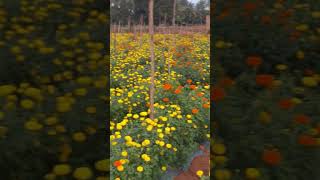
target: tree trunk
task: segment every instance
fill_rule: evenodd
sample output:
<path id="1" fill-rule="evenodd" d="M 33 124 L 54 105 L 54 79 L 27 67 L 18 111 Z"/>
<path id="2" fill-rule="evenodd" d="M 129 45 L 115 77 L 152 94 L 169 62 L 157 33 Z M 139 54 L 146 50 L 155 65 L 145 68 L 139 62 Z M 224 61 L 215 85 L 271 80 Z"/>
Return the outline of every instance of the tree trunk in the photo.
<path id="1" fill-rule="evenodd" d="M 143 23 L 143 15 L 141 15 L 140 18 L 140 45 L 139 43 L 141 49 L 142 44 L 143 32 L 142 33 Z"/>
<path id="2" fill-rule="evenodd" d="M 131 31 L 131 16 L 129 14 L 128 19 L 128 33 L 132 32 Z"/>
<path id="3" fill-rule="evenodd" d="M 167 13 L 165 13 L 164 20 L 164 25 L 166 28 L 167 20 Z"/>
<path id="4" fill-rule="evenodd" d="M 137 37 L 136 32 L 136 27 L 137 26 L 133 25 L 134 36 L 134 40 L 135 42 L 137 38 L 136 35 Z"/>
<path id="5" fill-rule="evenodd" d="M 154 91 L 155 85 L 154 81 L 155 71 L 154 46 L 154 25 L 153 14 L 154 2 L 153 0 L 149 0 L 149 21 L 149 27 L 150 45 L 150 50 L 151 68 L 151 77 L 150 94 L 150 119 L 154 120 Z"/>
<path id="6" fill-rule="evenodd" d="M 173 15 L 172 22 L 172 26 L 175 27 L 175 23 L 176 11 L 176 0 L 173 0 Z"/>

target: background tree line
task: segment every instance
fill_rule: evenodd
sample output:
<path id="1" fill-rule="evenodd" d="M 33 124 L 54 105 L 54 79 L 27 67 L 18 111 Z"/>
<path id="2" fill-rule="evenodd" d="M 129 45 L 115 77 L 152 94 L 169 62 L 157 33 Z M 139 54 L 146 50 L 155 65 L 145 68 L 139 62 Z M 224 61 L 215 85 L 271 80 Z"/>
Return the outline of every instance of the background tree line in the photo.
<path id="1" fill-rule="evenodd" d="M 148 0 L 110 0 L 110 10 L 111 20 L 112 24 L 116 24 L 120 23 L 121 25 L 136 24 L 140 24 L 140 18 L 143 17 L 143 21 L 147 26 L 148 22 Z M 210 14 L 209 9 L 210 4 L 209 0 L 201 0 L 194 4 L 186 0 L 176 0 L 176 15 L 175 19 L 176 25 L 195 24 L 205 24 L 205 17 Z M 154 2 L 154 25 L 166 24 L 167 25 L 172 25 L 173 9 L 173 4 L 174 0 L 158 0 Z"/>

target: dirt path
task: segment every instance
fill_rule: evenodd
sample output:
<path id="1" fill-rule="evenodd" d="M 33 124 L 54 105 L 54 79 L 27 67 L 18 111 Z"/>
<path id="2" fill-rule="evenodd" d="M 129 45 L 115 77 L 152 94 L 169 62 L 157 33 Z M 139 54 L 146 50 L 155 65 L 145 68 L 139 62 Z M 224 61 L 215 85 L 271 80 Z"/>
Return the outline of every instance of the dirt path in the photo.
<path id="1" fill-rule="evenodd" d="M 187 171 L 185 171 L 181 173 L 174 178 L 174 180 L 198 180 L 200 179 L 196 174 L 197 171 L 201 170 L 204 172 L 203 176 L 208 176 L 210 170 L 210 166 L 209 162 L 210 158 L 210 154 L 208 150 L 203 146 L 200 146 L 200 150 L 204 151 L 203 152 L 203 154 L 195 157 L 194 158 L 191 163 Z"/>

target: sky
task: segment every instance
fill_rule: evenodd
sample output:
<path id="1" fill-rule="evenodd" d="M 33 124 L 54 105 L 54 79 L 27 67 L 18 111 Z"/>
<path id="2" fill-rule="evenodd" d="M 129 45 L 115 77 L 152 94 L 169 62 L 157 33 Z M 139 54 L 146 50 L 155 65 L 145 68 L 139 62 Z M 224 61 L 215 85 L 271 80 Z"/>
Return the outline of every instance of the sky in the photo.
<path id="1" fill-rule="evenodd" d="M 195 4 L 200 0 L 189 0 L 187 1 L 194 3 Z"/>

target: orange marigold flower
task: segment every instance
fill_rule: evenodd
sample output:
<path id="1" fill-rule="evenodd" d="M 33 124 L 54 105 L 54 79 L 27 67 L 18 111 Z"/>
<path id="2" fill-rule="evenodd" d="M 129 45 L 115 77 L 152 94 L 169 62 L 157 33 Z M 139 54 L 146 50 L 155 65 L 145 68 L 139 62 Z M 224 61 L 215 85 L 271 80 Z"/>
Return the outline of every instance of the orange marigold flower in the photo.
<path id="1" fill-rule="evenodd" d="M 204 104 L 201 106 L 204 108 L 209 108 L 210 106 L 210 104 L 208 103 Z"/>
<path id="2" fill-rule="evenodd" d="M 165 102 L 169 102 L 169 98 L 166 97 L 162 99 L 164 103 Z"/>
<path id="3" fill-rule="evenodd" d="M 192 82 L 191 78 L 190 80 L 189 78 L 187 81 L 188 84 L 191 84 Z"/>
<path id="4" fill-rule="evenodd" d="M 243 9 L 246 11 L 251 11 L 255 10 L 258 6 L 256 3 L 252 2 L 247 2 L 243 4 Z"/>
<path id="5" fill-rule="evenodd" d="M 264 150 L 262 155 L 262 159 L 266 164 L 274 166 L 274 165 L 278 165 L 281 162 L 282 158 L 281 154 L 277 149 L 274 149 L 270 150 Z"/>
<path id="6" fill-rule="evenodd" d="M 113 165 L 117 167 L 122 165 L 122 163 L 118 160 L 116 161 L 115 161 Z"/>
<path id="7" fill-rule="evenodd" d="M 196 90 L 196 85 L 190 85 L 190 89 L 194 90 L 195 88 Z"/>
<path id="8" fill-rule="evenodd" d="M 289 109 L 293 107 L 294 105 L 294 101 L 293 103 L 291 99 L 283 99 L 279 101 L 278 104 L 280 108 L 285 109 Z"/>
<path id="9" fill-rule="evenodd" d="M 300 115 L 296 115 L 294 118 L 294 120 L 296 123 L 303 124 L 309 124 L 311 120 L 309 116 L 302 114 L 298 114 Z"/>
<path id="10" fill-rule="evenodd" d="M 198 109 L 194 108 L 193 107 L 192 112 L 193 114 L 197 114 L 199 111 Z"/>
<path id="11" fill-rule="evenodd" d="M 309 135 L 301 135 L 299 136 L 298 137 L 298 142 L 300 145 L 309 146 L 313 146 L 317 144 L 316 139 Z"/>
<path id="12" fill-rule="evenodd" d="M 202 101 L 208 101 L 208 99 L 206 98 L 202 98 Z"/>
<path id="13" fill-rule="evenodd" d="M 174 92 L 176 94 L 180 94 L 181 93 L 181 89 L 177 88 Z"/>
<path id="14" fill-rule="evenodd" d="M 272 83 L 274 79 L 273 75 L 265 74 L 261 74 L 256 76 L 256 81 L 257 85 L 259 85 L 265 87 L 271 87 Z"/>
<path id="15" fill-rule="evenodd" d="M 231 78 L 227 77 L 224 77 L 224 79 L 223 77 L 219 83 L 222 87 L 229 87 L 233 85 L 234 83 L 234 82 Z"/>
<path id="16" fill-rule="evenodd" d="M 262 61 L 262 58 L 259 56 L 249 56 L 248 58 L 247 56 L 246 62 L 248 66 L 255 67 L 259 67 L 257 66 L 261 65 Z"/>
<path id="17" fill-rule="evenodd" d="M 202 97 L 204 94 L 201 92 L 197 93 L 198 98 L 199 97 Z"/>
<path id="18" fill-rule="evenodd" d="M 306 76 L 310 76 L 314 75 L 314 71 L 311 69 L 306 69 L 305 68 L 304 73 Z"/>
<path id="19" fill-rule="evenodd" d="M 271 17 L 267 15 L 263 15 L 262 17 L 261 15 L 261 21 L 260 19 L 261 23 L 266 24 L 270 24 L 272 21 Z"/>
<path id="20" fill-rule="evenodd" d="M 163 85 L 163 89 L 166 90 L 170 90 L 172 87 L 172 85 L 167 83 Z"/>
<path id="21" fill-rule="evenodd" d="M 217 87 L 214 87 L 211 92 L 211 100 L 215 101 L 219 101 L 223 99 L 224 99 L 225 95 L 225 91 L 221 88 Z"/>

